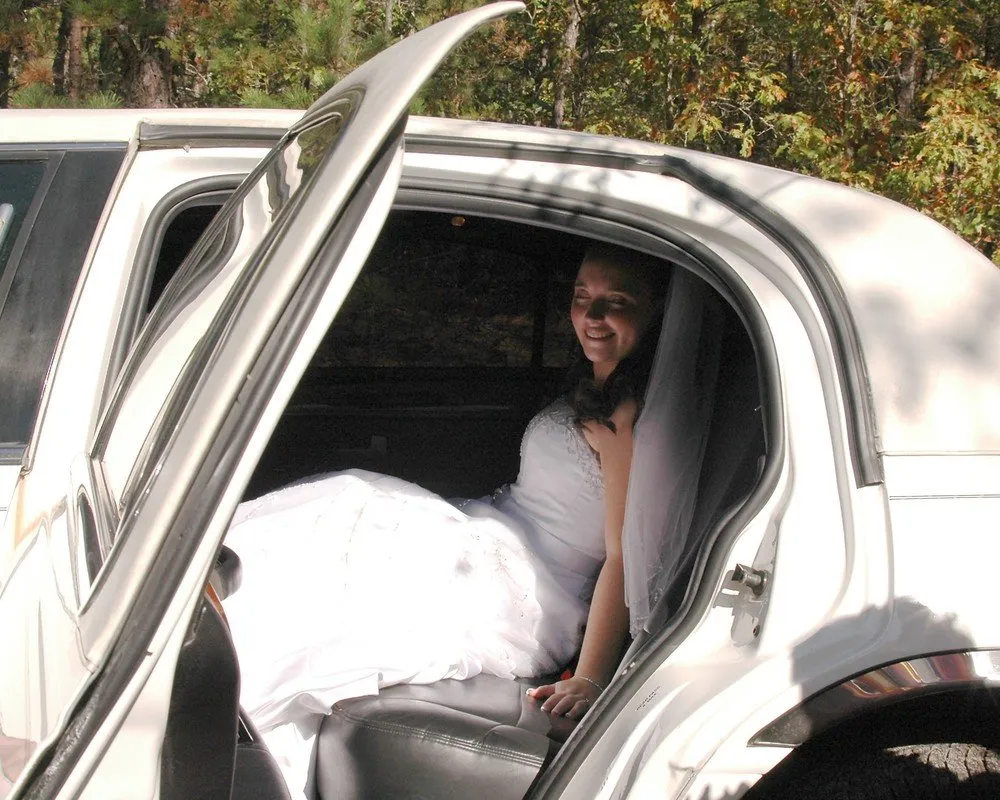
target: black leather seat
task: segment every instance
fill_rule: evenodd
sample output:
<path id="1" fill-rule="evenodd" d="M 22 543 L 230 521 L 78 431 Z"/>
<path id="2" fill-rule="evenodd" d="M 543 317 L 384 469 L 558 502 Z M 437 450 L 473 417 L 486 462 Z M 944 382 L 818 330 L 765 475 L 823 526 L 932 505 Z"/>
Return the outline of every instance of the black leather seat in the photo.
<path id="1" fill-rule="evenodd" d="M 349 800 L 353 798 L 422 798 L 426 800 L 455 800 L 485 795 L 492 800 L 521 799 L 576 723 L 544 712 L 524 693 L 529 686 L 542 682 L 512 681 L 483 674 L 465 681 L 446 680 L 430 685 L 404 685 L 383 690 L 378 696 L 351 699 L 337 704 L 321 726 L 317 747 L 316 780 L 318 795 L 325 800 Z"/>

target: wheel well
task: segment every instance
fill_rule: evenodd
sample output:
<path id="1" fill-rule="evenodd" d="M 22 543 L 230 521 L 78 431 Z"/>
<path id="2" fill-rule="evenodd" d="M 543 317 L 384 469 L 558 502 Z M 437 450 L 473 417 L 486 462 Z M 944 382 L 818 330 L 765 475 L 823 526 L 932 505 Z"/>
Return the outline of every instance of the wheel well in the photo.
<path id="1" fill-rule="evenodd" d="M 973 687 L 921 696 L 884 705 L 838 723 L 824 730 L 797 747 L 770 772 L 763 777 L 746 796 L 746 800 L 768 797 L 788 779 L 827 763 L 846 763 L 899 746 L 960 742 L 981 745 L 994 752 L 1000 752 L 1000 688 Z"/>

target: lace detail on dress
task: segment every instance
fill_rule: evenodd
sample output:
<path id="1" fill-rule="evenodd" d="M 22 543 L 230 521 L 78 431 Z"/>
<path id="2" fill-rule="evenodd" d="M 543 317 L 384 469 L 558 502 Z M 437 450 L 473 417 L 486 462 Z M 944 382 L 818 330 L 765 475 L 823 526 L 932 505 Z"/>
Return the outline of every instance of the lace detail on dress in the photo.
<path id="1" fill-rule="evenodd" d="M 551 419 L 555 420 L 554 411 L 554 406 L 543 410 L 531 418 L 526 427 L 522 436 L 520 448 L 520 459 L 524 461 L 526 444 L 538 427 Z"/>
<path id="2" fill-rule="evenodd" d="M 567 449 L 578 461 L 582 465 L 587 483 L 590 487 L 597 489 L 603 488 L 603 480 L 597 456 L 588 443 L 579 428 L 570 419 L 570 423 L 566 430 Z"/>
<path id="3" fill-rule="evenodd" d="M 562 429 L 567 453 L 581 466 L 585 480 L 588 486 L 595 489 L 603 489 L 603 481 L 597 456 L 590 447 L 578 426 L 574 422 L 574 414 L 570 405 L 565 400 L 559 400 L 534 416 L 526 427 L 522 440 L 520 452 L 521 459 L 524 460 L 526 443 L 539 426 L 546 424 Z"/>

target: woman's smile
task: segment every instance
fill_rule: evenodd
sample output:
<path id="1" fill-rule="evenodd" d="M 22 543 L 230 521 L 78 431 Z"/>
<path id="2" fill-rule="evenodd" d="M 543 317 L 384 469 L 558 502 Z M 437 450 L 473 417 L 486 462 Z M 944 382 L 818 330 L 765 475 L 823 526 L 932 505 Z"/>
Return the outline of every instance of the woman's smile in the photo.
<path id="1" fill-rule="evenodd" d="M 587 359 L 593 363 L 595 379 L 600 382 L 608 377 L 620 361 L 631 353 L 651 324 L 654 314 L 654 304 L 647 286 L 628 267 L 596 257 L 588 257 L 578 272 L 571 309 L 571 317 L 577 337 Z"/>

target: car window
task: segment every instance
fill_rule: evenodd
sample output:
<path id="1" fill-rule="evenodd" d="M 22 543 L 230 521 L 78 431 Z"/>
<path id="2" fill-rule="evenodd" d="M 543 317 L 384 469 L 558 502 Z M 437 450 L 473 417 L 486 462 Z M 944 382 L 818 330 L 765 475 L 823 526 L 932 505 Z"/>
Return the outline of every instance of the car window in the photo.
<path id="1" fill-rule="evenodd" d="M 464 365 L 487 366 L 530 366 L 532 359 L 533 327 L 532 304 L 535 264 L 527 258 L 476 246 L 420 239 L 386 242 L 357 281 L 326 343 L 323 355 L 329 366 L 415 367 Z"/>
<path id="2" fill-rule="evenodd" d="M 45 175 L 46 167 L 46 160 L 19 160 L 17 161 L 0 161 L 0 275 L 3 274 L 17 239 L 18 233 L 26 218 L 30 207 Z"/>
<path id="3" fill-rule="evenodd" d="M 47 164 L 45 159 L 32 160 L 14 160 L 0 161 L 0 314 L 4 306 L 14 279 L 15 263 L 11 263 L 15 245 L 24 245 L 18 241 L 19 233 L 23 227 L 45 175 Z M 19 406 L 14 397 L 6 397 L 10 390 L 0 389 L 0 405 L 6 409 L 6 413 L 0 416 L 0 445 L 15 445 L 23 443 L 27 437 L 27 424 L 22 420 Z"/>
<path id="4" fill-rule="evenodd" d="M 255 496 L 316 473 L 349 468 L 367 469 L 400 477 L 447 496 L 475 497 L 515 478 L 518 465 L 518 446 L 525 423 L 560 391 L 566 369 L 578 348 L 568 313 L 576 269 L 587 241 L 568 233 L 496 218 L 411 209 L 393 211 L 357 280 L 303 376 L 248 487 L 247 496 Z"/>
<path id="5" fill-rule="evenodd" d="M 257 168 L 241 189 L 224 208 L 166 286 L 145 323 L 119 379 L 119 383 L 104 416 L 96 447 L 98 457 L 102 460 L 109 491 L 118 503 L 124 502 L 129 478 L 142 453 L 154 450 L 157 443 L 147 440 L 187 365 L 194 356 L 214 320 L 241 288 L 247 262 L 256 248 L 270 236 L 281 213 L 314 176 L 322 156 L 339 133 L 351 110 L 347 103 L 342 109 L 285 143 Z"/>
<path id="6" fill-rule="evenodd" d="M 96 151 L 58 151 L 27 154 L 22 158 L 0 157 L 0 206 L 10 207 L 2 216 L 7 220 L 0 245 L 0 409 L 0 444 L 23 447 L 30 438 L 46 374 L 104 204 L 124 155 L 124 148 L 107 147 Z"/>
<path id="7" fill-rule="evenodd" d="M 221 207 L 220 203 L 208 202 L 203 204 L 199 203 L 183 209 L 172 218 L 160 240 L 152 273 L 151 285 L 145 303 L 145 313 L 149 313 L 157 303 L 165 288 L 201 235 L 208 227 Z"/>
<path id="8" fill-rule="evenodd" d="M 554 262 L 548 246 L 522 247 L 508 239 L 511 230 L 494 220 L 458 215 L 399 212 L 388 224 L 314 360 L 315 368 L 362 367 L 378 369 L 472 367 L 495 368 L 562 367 L 567 365 L 575 340 L 566 315 L 575 267 L 572 256 L 563 263 Z"/>

